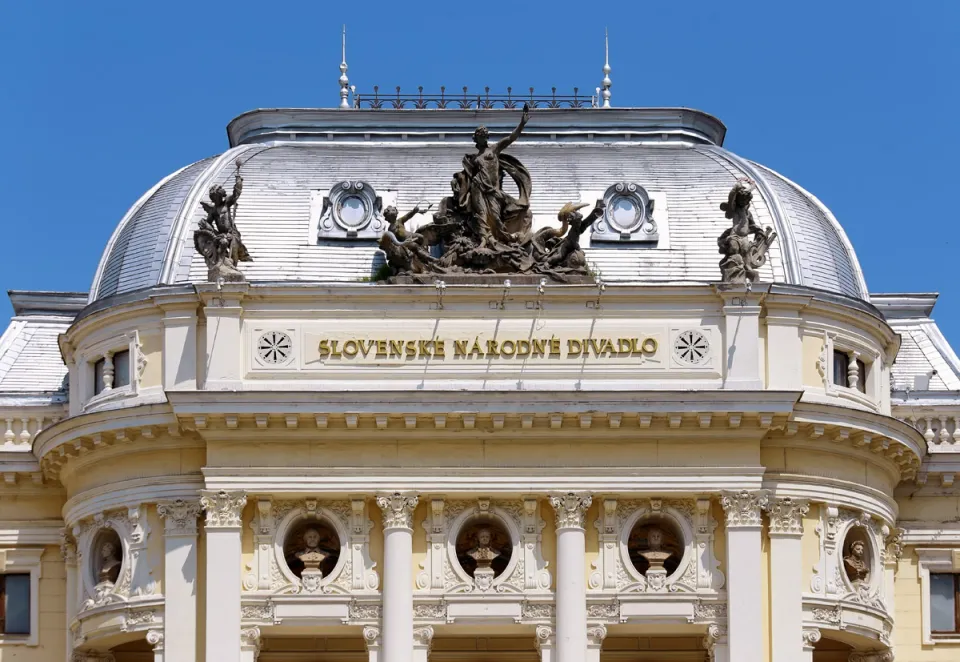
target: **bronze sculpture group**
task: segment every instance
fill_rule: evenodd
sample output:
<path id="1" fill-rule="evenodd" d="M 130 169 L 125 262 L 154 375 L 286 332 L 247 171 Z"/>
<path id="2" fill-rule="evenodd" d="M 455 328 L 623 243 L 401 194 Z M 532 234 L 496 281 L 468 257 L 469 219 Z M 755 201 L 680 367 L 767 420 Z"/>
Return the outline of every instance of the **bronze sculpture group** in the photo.
<path id="1" fill-rule="evenodd" d="M 567 204 L 559 212 L 560 228 L 544 228 L 534 233 L 529 200 L 532 187 L 529 171 L 520 161 L 504 151 L 520 136 L 529 119 L 529 110 L 525 105 L 520 123 L 508 136 L 491 145 L 486 127 L 478 127 L 473 137 L 477 152 L 463 156 L 461 171 L 455 174 L 451 182 L 452 194 L 442 200 L 432 222 L 419 228 L 416 232 L 408 232 L 398 223 L 382 236 L 380 244 L 394 276 L 423 282 L 442 274 L 540 274 L 561 282 L 580 282 L 588 277 L 588 267 L 578 239 L 603 213 L 604 203 L 600 200 L 586 218 L 579 211 L 584 205 Z M 515 198 L 504 190 L 503 183 L 508 176 L 516 186 L 518 194 Z"/>
<path id="2" fill-rule="evenodd" d="M 432 222 L 411 231 L 404 226 L 413 216 L 430 210 L 418 207 L 402 216 L 392 205 L 383 212 L 389 228 L 378 242 L 385 255 L 389 282 L 429 282 L 443 275 L 480 275 L 503 274 L 541 276 L 563 283 L 592 281 L 580 238 L 605 212 L 605 202 L 599 199 L 586 217 L 580 210 L 588 204 L 566 203 L 558 212 L 559 227 L 548 227 L 533 231 L 530 204 L 531 176 L 524 164 L 504 151 L 518 139 L 529 120 L 529 109 L 525 103 L 520 123 L 509 135 L 491 145 L 486 127 L 477 127 L 473 137 L 477 152 L 464 155 L 461 170 L 451 179 L 452 194 L 442 200 Z M 238 262 L 252 261 L 234 221 L 243 181 L 238 160 L 233 191 L 228 195 L 221 185 L 210 187 L 210 203 L 200 202 L 206 214 L 194 234 L 195 249 L 205 258 L 209 281 L 224 282 L 244 281 Z M 718 239 L 722 282 L 743 284 L 756 282 L 776 233 L 756 225 L 749 208 L 753 196 L 747 183 L 737 182 L 720 208 L 733 223 Z M 504 190 L 503 183 L 507 176 L 515 183 L 518 192 L 516 198 Z"/>

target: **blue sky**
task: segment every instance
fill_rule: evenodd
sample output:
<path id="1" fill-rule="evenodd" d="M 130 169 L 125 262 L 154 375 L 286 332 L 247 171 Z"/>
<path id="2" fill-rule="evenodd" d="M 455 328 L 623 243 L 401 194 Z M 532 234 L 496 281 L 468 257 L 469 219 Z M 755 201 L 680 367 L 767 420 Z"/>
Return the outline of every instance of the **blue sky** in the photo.
<path id="1" fill-rule="evenodd" d="M 5 289 L 87 290 L 106 240 L 127 208 L 155 182 L 178 167 L 226 149 L 225 125 L 233 116 L 255 107 L 336 105 L 341 23 L 347 23 L 349 76 L 359 90 L 403 88 L 526 88 L 591 91 L 601 80 L 603 29 L 610 26 L 613 103 L 620 106 L 677 105 L 699 108 L 720 117 L 728 127 L 726 148 L 772 167 L 814 193 L 835 212 L 858 252 L 871 291 L 940 291 L 935 317 L 960 350 L 960 284 L 952 269 L 960 254 L 957 205 L 960 42 L 960 2 L 945 0 L 906 2 L 649 2 L 382 2 L 348 3 L 273 1 L 65 2 L 12 0 L 0 3 L 0 124 L 4 131 L 0 173 L 0 221 L 4 230 L 0 285 Z M 0 315 L 11 314 L 4 298 Z"/>

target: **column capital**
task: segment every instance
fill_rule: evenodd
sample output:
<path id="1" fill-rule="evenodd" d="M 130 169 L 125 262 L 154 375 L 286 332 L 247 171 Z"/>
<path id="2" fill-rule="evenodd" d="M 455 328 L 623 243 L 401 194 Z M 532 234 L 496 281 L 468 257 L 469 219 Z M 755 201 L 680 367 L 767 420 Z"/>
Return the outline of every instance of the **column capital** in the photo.
<path id="1" fill-rule="evenodd" d="M 750 491 L 743 490 L 736 492 L 723 492 L 720 501 L 726 515 L 726 528 L 755 527 L 760 527 L 762 522 L 761 517 L 761 510 L 768 502 L 768 490 L 762 490 Z"/>
<path id="2" fill-rule="evenodd" d="M 432 626 L 426 625 L 427 626 L 418 627 L 413 630 L 413 640 L 415 649 L 430 650 L 434 636 L 434 630 Z"/>
<path id="3" fill-rule="evenodd" d="M 569 493 L 549 496 L 550 502 L 556 513 L 556 526 L 557 530 L 565 528 L 584 528 L 584 517 L 592 502 L 592 496 L 587 493 Z"/>
<path id="4" fill-rule="evenodd" d="M 154 652 L 158 652 L 163 650 L 164 642 L 164 632 L 157 630 L 149 630 L 146 635 L 146 640 Z"/>
<path id="5" fill-rule="evenodd" d="M 702 641 L 702 646 L 707 652 L 708 656 L 711 661 L 715 659 L 715 651 L 718 644 L 723 638 L 727 636 L 727 629 L 717 623 L 710 623 L 707 628 L 707 632 Z"/>
<path id="6" fill-rule="evenodd" d="M 200 502 L 206 513 L 206 528 L 239 528 L 241 524 L 241 515 L 247 501 L 245 491 L 223 491 L 203 490 Z"/>
<path id="7" fill-rule="evenodd" d="M 254 660 L 258 654 L 260 650 L 261 632 L 258 626 L 241 629 L 240 634 L 241 651 L 254 651 Z"/>
<path id="8" fill-rule="evenodd" d="M 541 625 L 536 627 L 535 638 L 536 651 L 541 652 L 543 648 L 552 649 L 555 643 L 555 629 L 549 626 Z"/>
<path id="9" fill-rule="evenodd" d="M 764 507 L 768 514 L 770 535 L 803 536 L 803 516 L 809 512 L 809 501 L 790 497 L 770 499 Z"/>
<path id="10" fill-rule="evenodd" d="M 175 500 L 157 503 L 157 512 L 160 518 L 165 522 L 165 536 L 197 536 L 197 520 L 202 506 L 199 502 L 187 501 L 183 499 L 175 499 Z"/>
<path id="11" fill-rule="evenodd" d="M 819 629 L 814 628 L 812 629 L 803 629 L 802 634 L 803 647 L 805 652 L 812 652 L 815 646 L 820 640 L 822 635 Z"/>
<path id="12" fill-rule="evenodd" d="M 362 632 L 364 642 L 368 652 L 373 651 L 377 651 L 380 649 L 381 641 L 381 629 L 377 626 L 364 626 Z"/>
<path id="13" fill-rule="evenodd" d="M 596 624 L 588 625 L 587 630 L 587 638 L 588 648 L 594 648 L 598 650 L 602 647 L 603 642 L 606 637 L 608 632 L 606 626 L 600 623 Z"/>
<path id="14" fill-rule="evenodd" d="M 376 502 L 382 513 L 384 530 L 399 528 L 413 530 L 412 516 L 419 502 L 417 494 L 396 492 L 392 494 L 376 496 Z"/>

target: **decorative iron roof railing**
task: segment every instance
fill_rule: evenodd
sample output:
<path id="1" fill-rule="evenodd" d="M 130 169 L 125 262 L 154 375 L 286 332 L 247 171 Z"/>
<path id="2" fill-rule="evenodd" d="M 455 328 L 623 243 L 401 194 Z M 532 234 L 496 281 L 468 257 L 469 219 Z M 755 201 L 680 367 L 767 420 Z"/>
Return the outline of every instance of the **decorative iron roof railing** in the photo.
<path id="1" fill-rule="evenodd" d="M 395 93 L 383 95 L 379 94 L 379 86 L 374 86 L 372 95 L 354 93 L 353 104 L 355 108 L 382 109 L 386 108 L 397 109 L 458 109 L 473 110 L 503 108 L 507 109 L 520 108 L 525 102 L 532 108 L 580 108 L 597 107 L 597 97 L 581 95 L 578 88 L 574 86 L 572 95 L 557 95 L 557 88 L 553 87 L 550 95 L 539 95 L 534 93 L 534 87 L 529 87 L 529 94 L 514 95 L 511 87 L 507 87 L 507 95 L 491 94 L 488 86 L 481 95 L 468 92 L 466 85 L 462 89 L 462 94 L 448 95 L 445 87 L 441 86 L 439 94 L 424 94 L 422 86 L 418 87 L 416 94 L 402 94 L 399 85 L 395 89 Z"/>

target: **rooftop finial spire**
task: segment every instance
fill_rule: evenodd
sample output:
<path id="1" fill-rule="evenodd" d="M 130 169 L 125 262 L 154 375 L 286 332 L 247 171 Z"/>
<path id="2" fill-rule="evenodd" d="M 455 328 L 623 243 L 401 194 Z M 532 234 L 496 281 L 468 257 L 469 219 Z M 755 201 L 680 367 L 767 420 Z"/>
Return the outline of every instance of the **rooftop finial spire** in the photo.
<path id="1" fill-rule="evenodd" d="M 342 61 L 340 65 L 340 69 L 341 75 L 339 79 L 341 100 L 340 105 L 340 109 L 346 109 L 350 107 L 348 102 L 349 92 L 349 80 L 347 74 L 348 67 L 346 62 L 345 51 L 345 38 L 346 31 L 344 24 L 342 32 Z"/>
<path id="2" fill-rule="evenodd" d="M 602 83 L 602 108 L 610 108 L 611 89 L 612 83 L 609 75 L 611 71 L 611 68 L 609 62 L 609 41 L 607 29 L 605 27 L 605 63 L 603 69 L 604 77 Z"/>

